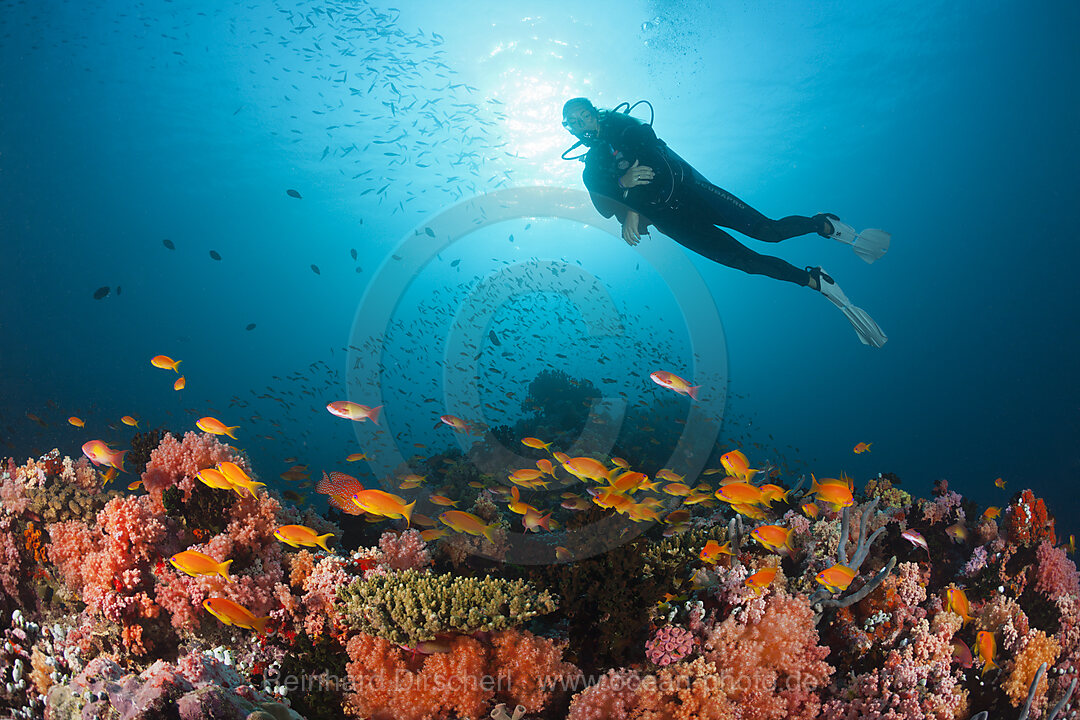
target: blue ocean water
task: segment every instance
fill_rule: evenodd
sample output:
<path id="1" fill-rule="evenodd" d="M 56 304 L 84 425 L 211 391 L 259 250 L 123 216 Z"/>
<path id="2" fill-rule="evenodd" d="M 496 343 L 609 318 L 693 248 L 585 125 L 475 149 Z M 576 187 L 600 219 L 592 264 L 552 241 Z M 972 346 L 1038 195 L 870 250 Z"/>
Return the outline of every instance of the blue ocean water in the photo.
<path id="1" fill-rule="evenodd" d="M 619 2 L 567 3 L 183 3 L 5 2 L 0 5 L 0 226 L 5 271 L 0 289 L 0 453 L 22 459 L 57 447 L 73 457 L 91 436 L 124 446 L 135 431 L 119 423 L 125 413 L 139 417 L 141 426 L 186 431 L 204 414 L 240 426 L 238 443 L 270 479 L 294 456 L 313 470 L 346 469 L 343 457 L 374 442 L 374 428 L 342 422 L 323 409 L 334 400 L 366 401 L 348 375 L 358 370 L 379 389 L 387 437 L 406 456 L 465 442 L 437 420 L 449 412 L 492 427 L 516 421 L 528 383 L 544 369 L 563 370 L 631 403 L 662 397 L 648 373 L 665 368 L 701 384 L 727 445 L 801 473 L 899 476 L 906 490 L 924 498 L 939 478 L 982 505 L 1003 505 L 1024 486 L 1046 498 L 1064 535 L 1079 524 L 1073 488 L 1080 472 L 1080 394 L 1075 373 L 1079 301 L 1074 275 L 1080 251 L 1071 234 L 1080 147 L 1079 51 L 1073 39 L 1080 15 L 1075 3 L 789 3 Z M 797 265 L 823 265 L 890 336 L 882 350 L 862 346 L 837 309 L 808 290 L 709 263 L 656 232 L 635 249 L 620 241 L 616 221 L 595 221 L 611 232 L 532 214 L 490 223 L 473 207 L 475 226 L 425 265 L 399 252 L 457 204 L 512 188 L 581 188 L 581 164 L 558 159 L 573 140 L 559 125 L 562 102 L 579 94 L 606 108 L 647 98 L 655 108 L 654 131 L 709 179 L 771 217 L 831 211 L 857 227 L 884 227 L 894 238 L 888 255 L 870 267 L 835 241 L 809 234 L 774 246 L 745 242 Z M 377 310 L 389 314 L 380 343 L 349 351 L 356 322 Z M 157 353 L 180 359 L 188 387 L 173 391 L 174 374 L 148 364 Z M 682 297 L 693 274 L 711 290 L 711 301 Z M 378 277 L 395 278 L 391 295 L 371 296 Z M 84 431 L 66 424 L 71 414 L 87 421 Z M 873 442 L 870 453 L 852 454 L 858 442 Z M 721 322 L 707 325 L 711 302 Z"/>

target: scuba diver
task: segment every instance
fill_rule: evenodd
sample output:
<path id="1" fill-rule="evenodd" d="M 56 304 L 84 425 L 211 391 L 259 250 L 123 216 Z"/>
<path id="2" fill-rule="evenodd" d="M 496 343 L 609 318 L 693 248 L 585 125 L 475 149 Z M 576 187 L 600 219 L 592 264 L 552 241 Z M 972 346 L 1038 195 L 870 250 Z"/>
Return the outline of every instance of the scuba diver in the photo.
<path id="1" fill-rule="evenodd" d="M 650 225 L 692 251 L 721 264 L 752 274 L 760 274 L 816 289 L 843 311 L 862 343 L 882 348 L 888 337 L 867 313 L 851 303 L 832 277 L 819 266 L 800 269 L 779 258 L 756 253 L 716 226 L 733 229 L 754 239 L 774 243 L 813 232 L 849 244 L 864 261 L 872 263 L 887 251 L 891 236 L 882 230 L 870 229 L 858 232 L 831 213 L 770 219 L 710 181 L 658 139 L 650 125 L 629 115 L 631 109 L 599 110 L 587 99 L 579 97 L 567 101 L 563 108 L 563 126 L 579 141 L 562 156 L 583 145 L 590 149 L 578 158 L 585 163 L 583 179 L 598 212 L 606 218 L 615 216 L 622 225 L 622 238 L 633 247 Z"/>

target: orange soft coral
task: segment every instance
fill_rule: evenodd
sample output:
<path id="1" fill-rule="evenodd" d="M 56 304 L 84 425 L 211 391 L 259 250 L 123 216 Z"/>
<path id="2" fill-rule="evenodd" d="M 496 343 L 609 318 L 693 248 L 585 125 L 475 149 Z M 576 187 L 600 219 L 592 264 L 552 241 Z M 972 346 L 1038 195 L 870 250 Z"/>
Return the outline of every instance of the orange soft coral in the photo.
<path id="1" fill-rule="evenodd" d="M 1048 668 L 1052 668 L 1060 653 L 1061 646 L 1055 639 L 1048 637 L 1042 630 L 1034 630 L 1027 635 L 1022 649 L 1014 657 L 1009 674 L 1002 687 L 1010 698 L 1014 706 L 1019 706 L 1026 698 L 1039 666 L 1045 662 Z M 1037 687 L 1033 708 L 1041 710 L 1046 703 L 1047 680 L 1044 676 Z"/>

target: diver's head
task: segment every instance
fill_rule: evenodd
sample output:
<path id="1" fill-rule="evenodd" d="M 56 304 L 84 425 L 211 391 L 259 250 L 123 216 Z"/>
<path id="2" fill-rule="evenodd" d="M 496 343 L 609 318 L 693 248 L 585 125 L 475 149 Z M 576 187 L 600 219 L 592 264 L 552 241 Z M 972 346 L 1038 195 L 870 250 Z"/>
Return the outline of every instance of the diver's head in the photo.
<path id="1" fill-rule="evenodd" d="M 568 100 L 563 107 L 563 126 L 583 144 L 591 147 L 599 137 L 599 112 L 587 98 L 579 97 Z"/>

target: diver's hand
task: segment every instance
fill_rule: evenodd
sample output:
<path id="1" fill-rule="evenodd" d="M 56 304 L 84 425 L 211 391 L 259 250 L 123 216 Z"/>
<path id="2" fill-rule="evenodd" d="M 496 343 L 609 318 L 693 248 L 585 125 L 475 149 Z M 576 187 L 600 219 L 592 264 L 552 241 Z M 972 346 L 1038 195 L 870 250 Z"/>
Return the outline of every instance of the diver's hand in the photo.
<path id="1" fill-rule="evenodd" d="M 641 166 L 636 159 L 634 163 L 619 180 L 620 186 L 625 189 L 647 184 L 654 178 L 654 173 L 653 169 L 647 166 Z"/>
<path id="2" fill-rule="evenodd" d="M 639 226 L 639 214 L 633 211 L 628 211 L 625 221 L 623 224 L 622 234 L 623 238 L 628 245 L 633 246 L 637 245 L 640 241 L 640 234 L 638 230 Z"/>

